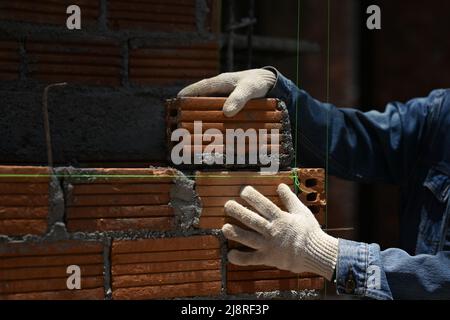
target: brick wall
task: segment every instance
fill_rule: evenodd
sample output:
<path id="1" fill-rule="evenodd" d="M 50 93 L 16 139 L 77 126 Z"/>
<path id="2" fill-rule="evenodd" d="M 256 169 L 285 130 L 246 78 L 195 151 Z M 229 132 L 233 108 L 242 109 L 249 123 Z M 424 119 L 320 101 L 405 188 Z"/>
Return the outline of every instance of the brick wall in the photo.
<path id="1" fill-rule="evenodd" d="M 266 196 L 279 203 L 275 190 L 279 183 L 287 183 L 295 190 L 293 181 L 298 181 L 298 195 L 314 213 L 320 223 L 324 223 L 323 209 L 326 204 L 324 197 L 324 171 L 320 169 L 300 169 L 283 171 L 274 176 L 263 175 L 258 171 L 199 171 L 189 177 L 172 168 L 110 169 L 99 168 L 79 169 L 61 166 L 50 171 L 47 167 L 27 167 L 1 166 L 0 203 L 0 299 L 147 299 L 208 296 L 218 298 L 229 296 L 278 297 L 312 297 L 323 288 L 324 280 L 312 274 L 295 274 L 265 266 L 241 267 L 228 263 L 226 255 L 229 248 L 235 248 L 239 244 L 226 241 L 219 230 L 225 222 L 233 222 L 224 215 L 223 204 L 230 199 L 242 200 L 237 197 L 242 186 L 252 184 Z M 71 265 L 79 265 L 81 273 L 81 290 L 68 290 L 66 283 L 69 275 L 66 268 Z"/>
<path id="2" fill-rule="evenodd" d="M 158 163 L 165 159 L 164 99 L 173 97 L 182 87 L 191 82 L 217 74 L 219 69 L 219 46 L 218 27 L 220 2 L 207 0 L 139 1 L 107 0 L 52 1 L 44 0 L 18 2 L 0 0 L 0 94 L 2 98 L 0 106 L 0 134 L 8 141 L 0 146 L 0 163 L 46 165 L 45 138 L 42 122 L 42 96 L 45 85 L 57 82 L 68 82 L 67 86 L 50 90 L 48 105 L 53 139 L 55 162 L 62 165 L 121 162 Z M 81 8 L 81 30 L 67 30 L 66 25 L 66 7 L 73 3 Z"/>
<path id="3" fill-rule="evenodd" d="M 199 0 L 152 1 L 152 6 L 140 1 L 105 0 L 70 2 L 81 6 L 82 31 L 68 31 L 65 27 L 65 4 L 40 0 L 20 4 L 0 0 L 0 132 L 5 141 L 0 146 L 0 167 L 0 299 L 146 299 L 209 296 L 219 298 L 235 296 L 303 298 L 313 296 L 323 287 L 323 279 L 311 274 L 298 275 L 266 267 L 240 267 L 229 264 L 226 258 L 227 249 L 236 245 L 225 240 L 219 230 L 227 219 L 223 214 L 223 203 L 230 198 L 236 198 L 241 187 L 252 183 L 264 194 L 277 202 L 274 191 L 277 184 L 284 181 L 292 186 L 296 175 L 299 182 L 299 197 L 308 204 L 323 225 L 325 203 L 323 170 L 290 170 L 291 144 L 284 151 L 286 159 L 282 172 L 272 179 L 260 176 L 259 171 L 229 171 L 224 179 L 215 180 L 210 178 L 223 172 L 196 172 L 186 176 L 180 171 L 167 167 L 166 111 L 164 101 L 175 96 L 180 88 L 190 82 L 217 74 L 219 67 L 219 43 L 217 33 L 219 1 Z M 284 145 L 291 143 L 286 111 L 277 109 L 280 101 L 263 102 L 271 110 L 260 110 L 256 115 L 251 105 L 232 122 L 222 116 L 220 109 L 224 99 L 216 99 L 215 109 L 206 113 L 200 109 L 197 98 L 194 108 L 186 112 L 181 108 L 180 122 L 174 124 L 190 126 L 196 118 L 221 127 L 248 125 L 255 128 L 255 118 L 268 120 L 267 126 L 283 129 Z M 55 82 L 68 82 L 67 86 L 50 89 L 48 104 L 55 168 L 39 166 L 48 164 L 43 126 L 42 97 L 45 86 Z M 79 265 L 81 273 L 81 290 L 67 290 L 68 265 Z M 164 167 L 148 167 L 156 163 Z"/>

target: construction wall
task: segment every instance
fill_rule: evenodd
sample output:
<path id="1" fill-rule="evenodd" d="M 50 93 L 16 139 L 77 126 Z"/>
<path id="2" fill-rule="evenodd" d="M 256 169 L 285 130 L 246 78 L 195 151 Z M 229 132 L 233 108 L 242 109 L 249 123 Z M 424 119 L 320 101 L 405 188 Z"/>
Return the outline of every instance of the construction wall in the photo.
<path id="1" fill-rule="evenodd" d="M 172 168 L 122 169 L 77 169 L 70 167 L 59 167 L 51 170 L 46 167 L 1 166 L 0 201 L 0 299 L 146 299 L 186 297 L 241 298 L 286 298 L 299 299 L 316 297 L 324 285 L 324 279 L 313 274 L 296 274 L 265 266 L 240 267 L 228 263 L 226 256 L 228 250 L 238 245 L 226 241 L 219 230 L 225 222 L 239 223 L 225 216 L 224 203 L 232 198 L 242 203 L 239 193 L 243 186 L 250 184 L 282 207 L 276 194 L 277 185 L 286 183 L 295 191 L 294 181 L 298 182 L 298 195 L 314 214 L 320 223 L 324 225 L 324 209 L 326 204 L 324 192 L 324 171 L 320 169 L 285 170 L 275 175 L 264 175 L 254 171 L 197 171 L 188 176 Z M 70 286 L 74 265 L 79 269 L 80 288 Z"/>
<path id="2" fill-rule="evenodd" d="M 49 107 L 55 163 L 76 165 L 104 162 L 158 162 L 164 160 L 166 154 L 163 101 L 167 98 L 173 97 L 181 87 L 191 82 L 217 74 L 219 69 L 219 56 L 217 27 L 220 11 L 220 2 L 205 0 L 156 0 L 149 3 L 141 1 L 105 0 L 53 1 L 45 0 L 29 1 L 18 1 L 0 0 L 0 95 L 2 99 L 0 107 L 0 133 L 3 138 L 0 147 L 0 163 L 47 164 L 42 108 L 42 97 L 44 88 L 48 83 L 67 82 L 68 86 L 49 90 Z M 66 25 L 66 7 L 74 3 L 81 8 L 81 30 L 67 30 Z"/>

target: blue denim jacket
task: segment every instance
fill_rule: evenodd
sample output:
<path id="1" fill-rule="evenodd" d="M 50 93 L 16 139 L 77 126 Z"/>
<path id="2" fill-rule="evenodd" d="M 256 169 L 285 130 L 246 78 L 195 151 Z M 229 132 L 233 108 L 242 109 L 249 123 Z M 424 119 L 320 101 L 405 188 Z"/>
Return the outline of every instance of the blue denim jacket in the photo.
<path id="1" fill-rule="evenodd" d="M 381 252 L 379 245 L 362 243 L 339 239 L 339 255 L 336 270 L 336 281 L 338 293 L 378 299 L 450 299 L 450 247 L 445 235 L 450 213 L 450 90 L 435 90 L 428 97 L 414 99 L 406 103 L 393 102 L 388 104 L 384 112 L 371 111 L 364 113 L 354 109 L 340 109 L 330 104 L 318 102 L 274 69 L 269 67 L 277 76 L 277 81 L 269 96 L 281 99 L 287 104 L 293 128 L 298 134 L 297 150 L 299 163 L 303 166 L 324 166 L 328 151 L 328 164 L 329 174 L 354 181 L 375 183 L 379 182 L 400 185 L 402 200 L 400 217 L 401 229 L 401 249 L 389 249 Z"/>

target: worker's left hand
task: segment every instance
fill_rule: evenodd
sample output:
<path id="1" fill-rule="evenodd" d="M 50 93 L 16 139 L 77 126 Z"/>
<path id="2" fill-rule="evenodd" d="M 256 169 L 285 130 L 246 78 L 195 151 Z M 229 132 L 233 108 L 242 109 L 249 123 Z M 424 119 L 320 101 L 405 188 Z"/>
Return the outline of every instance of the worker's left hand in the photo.
<path id="1" fill-rule="evenodd" d="M 263 265 L 272 266 L 297 273 L 308 272 L 314 273 L 322 276 L 329 280 L 332 278 L 338 255 L 338 240 L 324 232 L 311 212 L 285 184 L 280 184 L 277 191 L 283 203 L 289 212 L 283 211 L 252 187 L 248 186 L 242 190 L 241 197 L 259 213 L 252 211 L 232 200 L 225 203 L 225 212 L 253 230 L 245 230 L 232 224 L 225 224 L 222 229 L 226 238 L 239 242 L 255 250 L 250 252 L 246 251 L 232 250 L 228 253 L 228 258 L 231 263 L 238 265 Z"/>

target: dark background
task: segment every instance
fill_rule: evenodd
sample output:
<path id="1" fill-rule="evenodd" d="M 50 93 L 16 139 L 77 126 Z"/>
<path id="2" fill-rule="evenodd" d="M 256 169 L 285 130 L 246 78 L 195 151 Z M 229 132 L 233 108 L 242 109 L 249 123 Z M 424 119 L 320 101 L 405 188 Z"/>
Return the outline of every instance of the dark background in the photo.
<path id="1" fill-rule="evenodd" d="M 396 100 L 403 101 L 428 94 L 433 89 L 450 87 L 450 2 L 442 0 L 421 1 L 417 0 L 406 1 L 316 0 L 286 1 L 256 1 L 255 14 L 257 21 L 254 32 L 259 35 L 296 39 L 298 22 L 300 39 L 320 46 L 318 53 L 300 49 L 297 80 L 297 55 L 295 51 L 253 51 L 252 67 L 272 65 L 315 97 L 323 101 L 327 101 L 327 72 L 329 72 L 329 101 L 341 107 L 355 107 L 365 111 L 375 109 L 383 111 L 387 102 Z M 398 221 L 399 195 L 396 187 L 387 185 L 364 185 L 347 182 L 331 177 L 329 187 L 328 228 L 353 228 L 353 230 L 330 231 L 333 235 L 369 242 L 377 242 L 384 248 L 398 246 Z M 382 17 L 382 29 L 373 31 L 366 28 L 366 8 L 372 4 L 380 5 Z M 236 50 L 236 69 L 247 68 L 247 50 Z M 239 17 L 248 16 L 249 1 L 239 1 Z M 227 71 L 226 50 L 222 50 L 222 68 Z M 227 13 L 224 9 L 222 28 L 227 27 Z M 329 34 L 328 29 L 328 2 L 330 7 Z M 329 53 L 330 65 L 327 71 L 327 53 Z M 298 19 L 298 4 L 300 4 L 300 14 Z"/>

